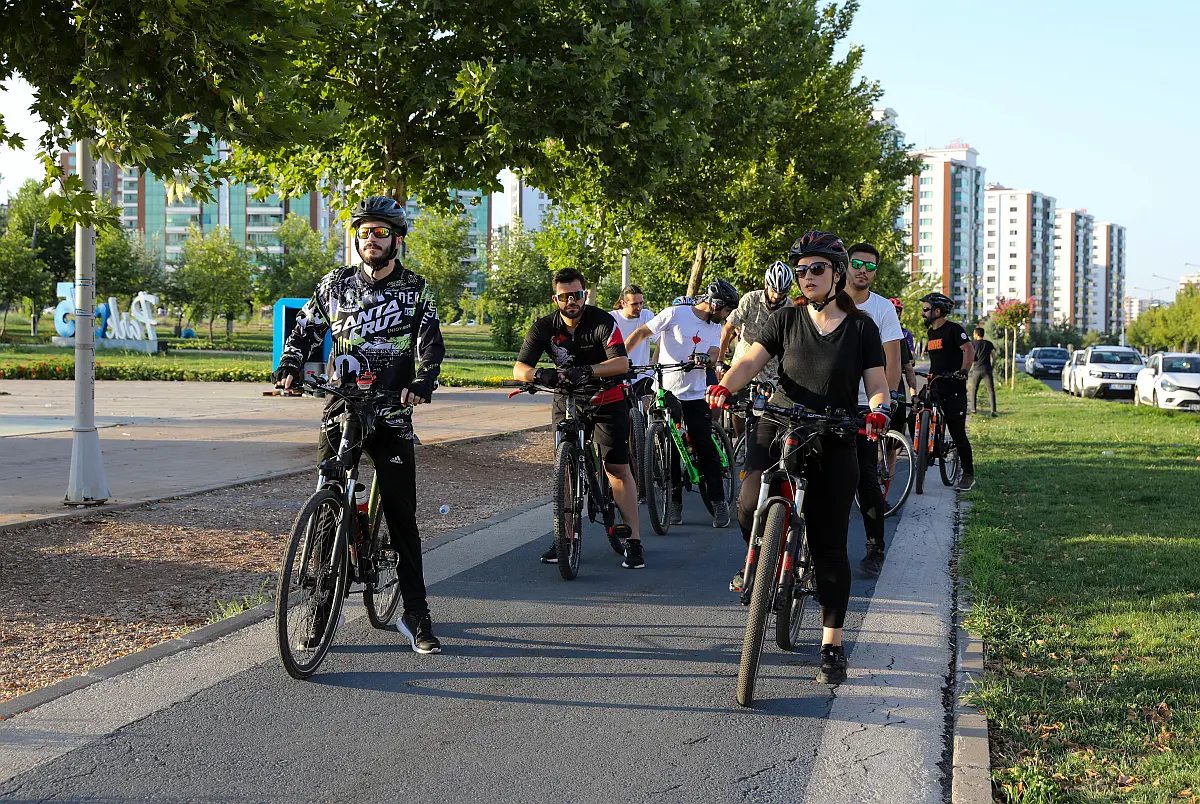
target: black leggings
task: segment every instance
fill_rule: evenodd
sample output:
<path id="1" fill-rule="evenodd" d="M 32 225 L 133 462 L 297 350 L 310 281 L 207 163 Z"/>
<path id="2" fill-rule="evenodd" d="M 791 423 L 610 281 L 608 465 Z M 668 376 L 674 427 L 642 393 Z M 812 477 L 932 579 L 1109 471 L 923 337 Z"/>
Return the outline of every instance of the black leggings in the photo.
<path id="1" fill-rule="evenodd" d="M 850 595 L 851 573 L 847 550 L 849 515 L 859 477 L 859 464 L 854 443 L 831 437 L 822 437 L 822 455 L 808 459 L 806 474 L 808 481 L 803 507 L 809 545 L 814 559 L 823 627 L 843 628 Z M 780 446 L 775 439 L 778 428 L 774 422 L 758 420 L 753 438 L 749 439 L 745 469 L 738 505 L 738 519 L 744 540 L 749 541 L 764 470 L 775 465 L 780 457 Z"/>
<path id="2" fill-rule="evenodd" d="M 857 435 L 856 440 L 856 449 L 859 471 L 859 476 L 857 488 L 868 549 L 880 551 L 884 551 L 884 517 L 885 503 L 878 479 L 878 443 L 869 439 L 863 435 Z"/>
<path id="3" fill-rule="evenodd" d="M 974 475 L 972 448 L 966 433 L 967 402 L 965 384 L 962 380 L 944 380 L 935 387 L 935 398 L 940 405 L 944 414 L 946 427 L 957 450 L 964 474 Z"/>
<path id="4" fill-rule="evenodd" d="M 403 437 L 393 428 L 379 424 L 365 448 L 373 463 L 379 484 L 381 503 L 394 550 L 398 553 L 397 574 L 405 611 L 420 615 L 429 613 L 423 574 L 421 541 L 415 514 L 416 502 L 416 480 L 413 439 Z M 340 427 L 335 425 L 328 433 L 322 431 L 319 440 L 319 462 L 335 455 L 340 436 Z"/>

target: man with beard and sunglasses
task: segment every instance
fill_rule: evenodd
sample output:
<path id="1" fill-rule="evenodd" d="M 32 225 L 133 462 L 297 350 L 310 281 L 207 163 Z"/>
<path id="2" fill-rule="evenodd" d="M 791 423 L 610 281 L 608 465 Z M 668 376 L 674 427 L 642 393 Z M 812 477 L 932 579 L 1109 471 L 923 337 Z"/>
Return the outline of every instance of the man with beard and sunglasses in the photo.
<path id="1" fill-rule="evenodd" d="M 335 269 L 320 281 L 313 297 L 300 309 L 274 377 L 277 386 L 286 389 L 301 382 L 304 361 L 321 345 L 327 331 L 333 333 L 328 374 L 333 382 L 354 383 L 358 375 L 369 372 L 375 376 L 374 389 L 396 392 L 400 400 L 376 405 L 377 426 L 371 441 L 364 445 L 380 482 L 381 504 L 398 562 L 397 573 L 405 610 L 396 627 L 409 640 L 413 650 L 422 654 L 441 653 L 441 644 L 433 632 L 423 576 L 421 543 L 416 518 L 416 481 L 412 406 L 430 401 L 445 351 L 432 288 L 423 278 L 400 264 L 397 254 L 409 227 L 403 205 L 389 197 L 371 196 L 355 207 L 350 217 L 360 264 Z M 319 463 L 333 456 L 340 439 L 340 426 L 319 436 Z M 342 404 L 334 397 L 330 406 Z"/>
<path id="2" fill-rule="evenodd" d="M 975 349 L 961 325 L 946 319 L 955 307 L 953 300 L 941 293 L 931 293 L 921 297 L 921 317 L 928 330 L 927 353 L 929 358 L 933 397 L 944 413 L 946 427 L 951 436 L 961 462 L 963 473 L 957 485 L 957 490 L 968 491 L 974 486 L 973 451 L 966 432 L 967 403 L 966 378 L 974 360 Z"/>
<path id="3" fill-rule="evenodd" d="M 623 337 L 612 315 L 594 306 L 585 304 L 586 293 L 584 277 L 577 269 L 563 269 L 553 275 L 555 312 L 536 320 L 528 331 L 513 370 L 514 379 L 550 387 L 586 385 L 593 379 L 614 378 L 626 374 L 630 365 Z M 598 393 L 590 402 L 580 404 L 594 405 L 595 431 L 592 437 L 600 449 L 615 501 L 625 523 L 615 526 L 614 531 L 626 542 L 622 566 L 631 570 L 645 567 L 638 522 L 637 489 L 629 464 L 629 427 L 628 404 L 620 387 Z M 556 426 L 565 417 L 565 396 L 555 393 L 551 422 Z M 553 543 L 540 559 L 544 563 L 557 563 L 557 551 Z M 555 367 L 535 368 L 542 355 L 548 356 Z"/>

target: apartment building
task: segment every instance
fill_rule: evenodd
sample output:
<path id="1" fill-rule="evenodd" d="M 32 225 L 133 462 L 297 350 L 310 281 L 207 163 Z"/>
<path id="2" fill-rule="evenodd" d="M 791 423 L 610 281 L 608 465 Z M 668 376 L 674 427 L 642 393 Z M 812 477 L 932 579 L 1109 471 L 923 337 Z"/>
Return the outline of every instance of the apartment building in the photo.
<path id="1" fill-rule="evenodd" d="M 1055 213 L 1053 310 L 1055 322 L 1064 322 L 1078 329 L 1092 329 L 1093 311 L 1099 302 L 1096 275 L 1092 262 L 1094 233 L 1094 217 L 1084 209 L 1057 209 Z"/>
<path id="2" fill-rule="evenodd" d="M 1157 299 L 1142 299 L 1134 297 L 1125 297 L 1123 307 L 1124 318 L 1126 326 L 1133 323 L 1143 313 L 1150 309 L 1162 306 L 1168 302 Z"/>
<path id="3" fill-rule="evenodd" d="M 463 205 L 463 214 L 468 218 L 468 235 L 474 251 L 471 257 L 463 262 L 470 264 L 471 270 L 464 290 L 473 295 L 482 293 L 485 287 L 486 270 L 492 246 L 492 236 L 494 225 L 494 214 L 497 206 L 494 195 L 482 190 L 455 190 L 450 193 Z M 423 214 L 423 206 L 415 199 L 410 199 L 405 208 L 410 219 L 410 230 L 416 230 L 420 225 L 420 220 Z"/>
<path id="4" fill-rule="evenodd" d="M 939 284 L 942 292 L 955 300 L 957 313 L 972 321 L 981 314 L 981 290 L 979 282 L 983 272 L 984 237 L 985 169 L 978 165 L 978 152 L 965 143 L 956 140 L 945 148 L 914 151 L 924 162 L 921 172 L 913 178 L 912 202 L 905 214 L 905 227 L 912 250 L 910 258 L 910 276 L 917 281 L 931 280 Z"/>
<path id="5" fill-rule="evenodd" d="M 1011 189 L 998 184 L 988 184 L 985 191 L 984 252 L 982 279 L 979 283 L 980 317 L 995 309 L 1000 299 L 1033 299 L 1035 303 L 1033 324 L 1048 325 L 1053 322 L 1053 303 L 1055 198 L 1036 191 Z"/>
<path id="6" fill-rule="evenodd" d="M 1093 244 L 1092 263 L 1095 272 L 1094 279 L 1097 289 L 1103 289 L 1103 300 L 1093 312 L 1089 327 L 1105 333 L 1114 334 L 1122 332 L 1127 321 L 1123 302 L 1125 294 L 1126 263 L 1125 259 L 1126 237 L 1125 227 L 1111 222 L 1095 222 L 1093 228 Z"/>

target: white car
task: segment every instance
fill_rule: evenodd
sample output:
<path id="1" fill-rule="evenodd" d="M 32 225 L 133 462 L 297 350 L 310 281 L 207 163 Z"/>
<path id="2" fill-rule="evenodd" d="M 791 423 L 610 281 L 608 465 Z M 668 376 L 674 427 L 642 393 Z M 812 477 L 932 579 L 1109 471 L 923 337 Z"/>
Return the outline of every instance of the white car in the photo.
<path id="1" fill-rule="evenodd" d="M 1083 350 L 1076 350 L 1071 353 L 1071 357 L 1064 365 L 1061 371 L 1061 390 L 1071 395 L 1075 395 L 1075 384 L 1077 371 L 1084 353 Z"/>
<path id="2" fill-rule="evenodd" d="M 1094 346 L 1086 349 L 1075 372 L 1075 394 L 1092 398 L 1096 398 L 1113 394 L 1128 394 L 1132 396 L 1135 382 L 1144 365 L 1141 355 L 1133 348 L 1116 346 Z"/>
<path id="3" fill-rule="evenodd" d="M 1200 410 L 1200 353 L 1160 353 L 1151 356 L 1146 367 L 1138 373 L 1134 391 L 1134 405 L 1147 404 L 1162 408 L 1178 408 Z"/>

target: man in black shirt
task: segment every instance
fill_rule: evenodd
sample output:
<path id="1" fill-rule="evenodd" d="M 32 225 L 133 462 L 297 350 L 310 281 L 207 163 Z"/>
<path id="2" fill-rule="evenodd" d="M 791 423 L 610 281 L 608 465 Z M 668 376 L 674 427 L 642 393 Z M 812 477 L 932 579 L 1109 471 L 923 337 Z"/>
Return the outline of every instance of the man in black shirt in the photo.
<path id="1" fill-rule="evenodd" d="M 997 417 L 996 397 L 993 376 L 993 367 L 992 363 L 995 347 L 994 343 L 985 339 L 985 330 L 981 327 L 976 327 L 974 331 L 974 355 L 973 362 L 968 380 L 968 392 L 971 403 L 971 413 L 977 413 L 977 397 L 980 381 L 986 384 L 991 405 L 991 417 Z"/>
<path id="2" fill-rule="evenodd" d="M 921 316 L 928 330 L 927 352 L 930 362 L 930 374 L 944 378 L 934 381 L 933 392 L 944 413 L 947 427 L 959 455 L 963 470 L 957 489 L 965 491 L 974 486 L 973 453 L 967 437 L 965 424 L 967 409 L 966 391 L 964 378 L 974 359 L 974 349 L 964 329 L 956 323 L 948 321 L 946 317 L 954 308 L 954 302 L 942 293 L 931 293 L 921 298 Z"/>
<path id="3" fill-rule="evenodd" d="M 557 311 L 534 322 L 526 336 L 513 371 L 515 379 L 553 387 L 565 384 L 580 386 L 596 378 L 616 377 L 627 373 L 630 365 L 621 332 L 611 314 L 584 303 L 586 292 L 582 274 L 574 269 L 563 269 L 554 274 L 554 299 Z M 595 406 L 595 442 L 600 448 L 615 501 L 626 524 L 616 526 L 627 543 L 622 566 L 632 569 L 645 567 L 638 524 L 637 490 L 629 465 L 628 444 L 629 440 L 628 403 L 618 387 L 597 395 L 590 404 Z M 565 397 L 555 393 L 552 421 L 555 426 L 565 417 Z M 541 556 L 542 563 L 557 563 L 557 552 L 554 544 Z M 534 368 L 543 354 L 549 356 L 555 368 Z"/>

